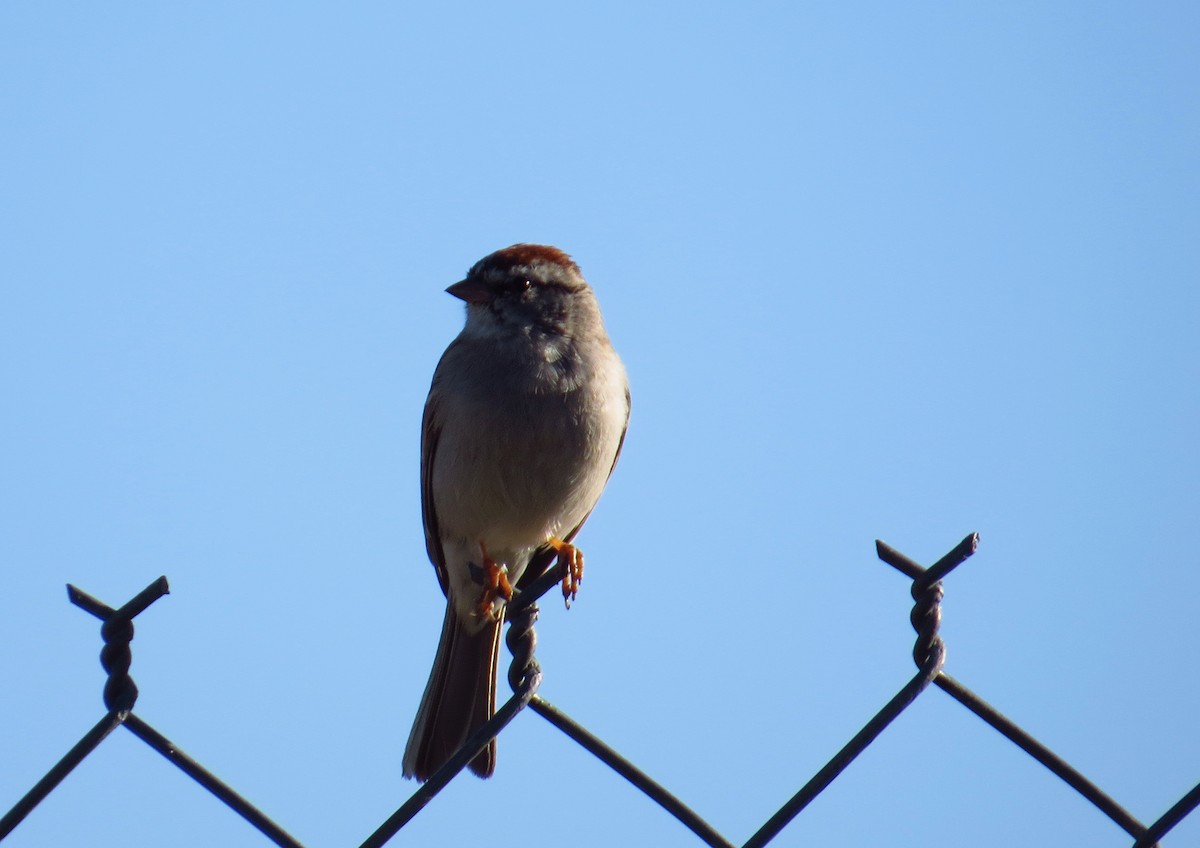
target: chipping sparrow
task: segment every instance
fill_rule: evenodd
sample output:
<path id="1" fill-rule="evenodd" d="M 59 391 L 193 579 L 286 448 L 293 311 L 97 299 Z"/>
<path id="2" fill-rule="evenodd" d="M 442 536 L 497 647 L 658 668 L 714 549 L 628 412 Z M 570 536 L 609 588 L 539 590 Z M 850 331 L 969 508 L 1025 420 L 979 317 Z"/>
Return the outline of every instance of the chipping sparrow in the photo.
<path id="1" fill-rule="evenodd" d="M 596 297 L 569 256 L 550 246 L 518 244 L 486 256 L 447 292 L 467 302 L 465 327 L 444 353 L 436 369 L 424 411 L 421 458 L 422 505 L 427 551 L 448 601 L 440 643 L 403 759 L 404 775 L 426 781 L 494 711 L 497 663 L 504 605 L 533 557 L 556 554 L 567 567 L 562 590 L 569 605 L 582 577 L 583 555 L 570 543 L 599 498 L 620 453 L 630 409 L 627 375 L 606 334 Z M 469 765 L 478 776 L 491 776 L 496 762 L 494 739 Z"/>

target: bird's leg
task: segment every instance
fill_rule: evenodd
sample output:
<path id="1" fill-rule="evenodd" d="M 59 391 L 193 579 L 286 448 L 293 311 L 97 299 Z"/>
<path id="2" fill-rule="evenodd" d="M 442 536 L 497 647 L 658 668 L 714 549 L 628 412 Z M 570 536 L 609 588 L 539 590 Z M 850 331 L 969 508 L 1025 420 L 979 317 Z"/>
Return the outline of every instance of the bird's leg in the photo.
<path id="1" fill-rule="evenodd" d="M 583 552 L 573 545 L 556 537 L 550 537 L 546 542 L 557 552 L 559 565 L 563 569 L 562 590 L 565 604 L 568 609 L 575 598 L 583 578 L 584 564 Z"/>
<path id="2" fill-rule="evenodd" d="M 480 545 L 483 589 L 477 610 L 481 616 L 493 615 L 492 609 L 495 602 L 501 597 L 507 602 L 512 600 L 513 594 L 513 588 L 509 580 L 506 566 L 493 560 L 488 553 L 485 545 L 481 540 Z"/>

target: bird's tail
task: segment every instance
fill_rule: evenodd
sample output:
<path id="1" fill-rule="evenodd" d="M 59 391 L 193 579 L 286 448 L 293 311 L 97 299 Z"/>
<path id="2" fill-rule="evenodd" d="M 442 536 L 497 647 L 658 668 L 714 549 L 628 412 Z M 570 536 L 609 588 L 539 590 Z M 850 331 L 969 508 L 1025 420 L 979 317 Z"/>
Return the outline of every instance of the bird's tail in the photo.
<path id="1" fill-rule="evenodd" d="M 490 719 L 494 712 L 496 677 L 501 628 L 501 621 L 488 625 L 477 633 L 471 633 L 455 611 L 452 603 L 448 603 L 441 637 L 431 673 L 404 753 L 403 774 L 424 782 L 453 755 L 473 732 Z M 469 764 L 469 768 L 480 777 L 491 777 L 495 767 L 496 743 L 494 738 Z"/>

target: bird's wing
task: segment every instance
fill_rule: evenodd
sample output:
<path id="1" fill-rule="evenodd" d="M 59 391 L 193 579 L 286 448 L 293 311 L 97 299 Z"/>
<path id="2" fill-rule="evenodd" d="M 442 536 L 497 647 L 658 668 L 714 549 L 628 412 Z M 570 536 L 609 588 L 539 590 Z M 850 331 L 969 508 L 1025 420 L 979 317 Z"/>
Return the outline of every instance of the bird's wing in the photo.
<path id="1" fill-rule="evenodd" d="M 426 401 L 423 416 L 421 438 L 421 492 L 422 514 L 427 553 L 436 571 L 439 583 L 444 594 L 448 595 L 448 579 L 432 488 L 432 471 L 441 430 L 437 414 L 438 396 L 436 381 Z"/>

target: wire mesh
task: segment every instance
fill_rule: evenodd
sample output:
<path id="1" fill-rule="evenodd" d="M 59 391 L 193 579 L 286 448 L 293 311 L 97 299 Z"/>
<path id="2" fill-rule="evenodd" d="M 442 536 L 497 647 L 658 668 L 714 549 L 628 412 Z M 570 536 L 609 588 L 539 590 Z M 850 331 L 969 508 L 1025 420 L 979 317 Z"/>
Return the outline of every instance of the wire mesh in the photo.
<path id="1" fill-rule="evenodd" d="M 1187 793 L 1151 824 L 1145 825 L 1069 763 L 943 670 L 946 649 L 939 632 L 944 579 L 976 552 L 980 538 L 973 532 L 927 569 L 881 541 L 876 542 L 878 558 L 910 578 L 914 604 L 909 618 L 917 635 L 913 655 L 918 671 L 827 763 L 743 843 L 741 848 L 761 848 L 772 841 L 933 683 L 1070 786 L 1133 839 L 1132 848 L 1152 848 L 1200 804 L 1200 783 Z M 543 675 L 535 656 L 537 601 L 563 577 L 560 572 L 547 561 L 532 564 L 530 574 L 536 574 L 509 606 L 506 642 L 512 657 L 507 678 L 514 693 L 447 763 L 422 785 L 361 844 L 361 848 L 379 848 L 387 843 L 460 773 L 464 767 L 527 706 L 624 778 L 711 848 L 733 848 L 737 846 L 662 785 L 538 693 Z M 69 601 L 103 621 L 101 662 L 107 674 L 103 695 L 106 713 L 0 820 L 0 841 L 4 840 L 70 773 L 118 727 L 126 728 L 229 807 L 274 844 L 286 848 L 305 848 L 277 823 L 133 712 L 139 690 L 129 674 L 135 617 L 169 591 L 167 579 L 162 576 L 116 610 L 74 586 L 68 586 Z"/>

